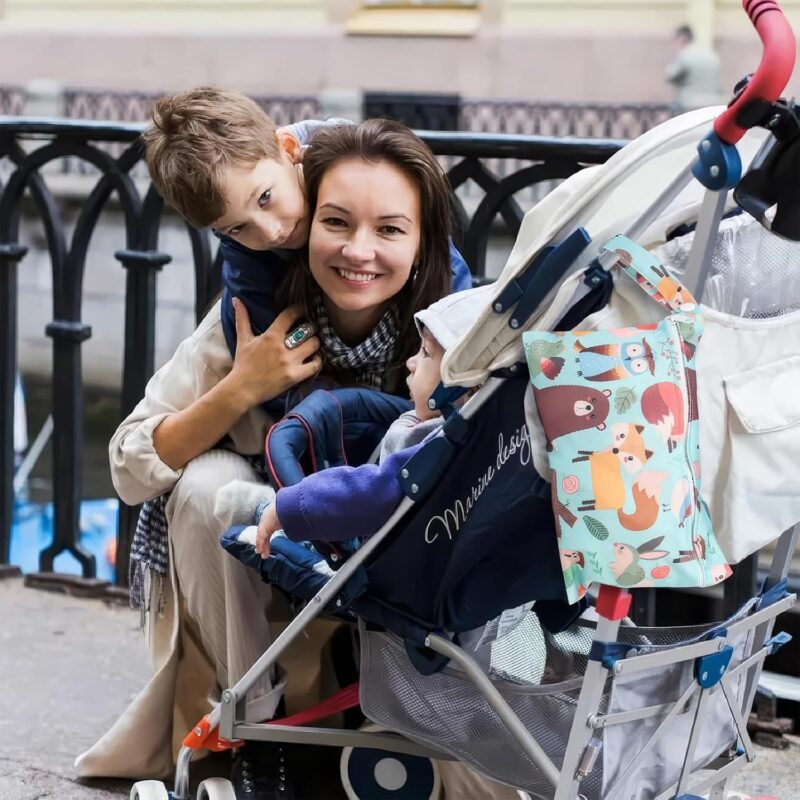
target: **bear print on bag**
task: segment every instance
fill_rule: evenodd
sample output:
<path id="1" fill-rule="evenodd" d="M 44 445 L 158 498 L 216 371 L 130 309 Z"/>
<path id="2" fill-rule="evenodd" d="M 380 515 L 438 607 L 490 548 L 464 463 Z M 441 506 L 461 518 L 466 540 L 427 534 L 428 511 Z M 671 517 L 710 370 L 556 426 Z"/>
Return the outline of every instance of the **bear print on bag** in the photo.
<path id="1" fill-rule="evenodd" d="M 577 431 L 595 428 L 600 431 L 605 430 L 605 422 L 610 411 L 609 398 L 612 391 L 589 388 L 576 385 L 558 385 L 541 389 L 533 387 L 536 404 L 543 418 L 547 418 L 548 424 L 543 426 L 547 442 L 547 450 L 552 451 L 555 439 Z"/>

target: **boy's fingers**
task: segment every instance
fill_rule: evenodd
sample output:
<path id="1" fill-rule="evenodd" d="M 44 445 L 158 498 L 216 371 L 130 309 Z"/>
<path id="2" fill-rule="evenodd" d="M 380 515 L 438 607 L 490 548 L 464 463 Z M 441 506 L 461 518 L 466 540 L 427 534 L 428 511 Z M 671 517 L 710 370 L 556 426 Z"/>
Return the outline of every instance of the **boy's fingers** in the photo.
<path id="1" fill-rule="evenodd" d="M 245 342 L 254 338 L 252 331 L 248 312 L 246 306 L 237 298 L 233 298 L 232 302 L 234 308 L 236 333 L 238 342 Z"/>
<path id="2" fill-rule="evenodd" d="M 315 335 L 310 337 L 297 347 L 295 349 L 296 352 L 301 361 L 304 361 L 318 351 L 321 346 L 321 342 L 318 336 Z"/>
<path id="3" fill-rule="evenodd" d="M 297 325 L 304 315 L 304 311 L 302 307 L 298 305 L 294 305 L 286 308 L 276 317 L 269 329 L 273 328 L 279 333 L 284 336 L 289 334 Z"/>
<path id="4" fill-rule="evenodd" d="M 297 381 L 299 382 L 316 376 L 320 371 L 322 367 L 322 358 L 318 354 L 303 363 L 298 368 L 298 374 Z"/>

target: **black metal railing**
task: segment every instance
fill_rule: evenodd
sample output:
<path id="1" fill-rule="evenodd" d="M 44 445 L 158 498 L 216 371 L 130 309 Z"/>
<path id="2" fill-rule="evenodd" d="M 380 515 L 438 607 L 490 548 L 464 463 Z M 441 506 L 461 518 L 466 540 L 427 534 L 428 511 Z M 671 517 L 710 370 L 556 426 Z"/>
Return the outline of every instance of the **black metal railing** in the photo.
<path id="1" fill-rule="evenodd" d="M 114 193 L 124 218 L 125 246 L 114 255 L 126 272 L 125 319 L 121 413 L 124 418 L 139 400 L 154 369 L 157 274 L 171 262 L 171 254 L 158 248 L 163 204 L 151 185 L 142 190 L 130 175 L 142 159 L 141 124 L 56 120 L 48 121 L 0 120 L 0 164 L 5 160 L 7 178 L 0 193 L 0 405 L 12 409 L 17 358 L 17 274 L 27 252 L 19 237 L 22 208 L 27 188 L 45 231 L 53 278 L 52 321 L 45 327 L 53 348 L 53 497 L 55 509 L 53 542 L 40 554 L 40 570 L 51 572 L 56 555 L 70 551 L 80 562 L 84 578 L 95 576 L 95 560 L 79 543 L 79 513 L 82 477 L 84 392 L 82 380 L 82 344 L 92 335 L 82 316 L 86 255 L 100 215 Z M 620 141 L 551 139 L 532 136 L 448 133 L 424 133 L 424 137 L 435 153 L 451 163 L 448 175 L 456 192 L 471 181 L 484 192 L 478 203 L 457 201 L 460 220 L 459 244 L 474 273 L 483 275 L 490 230 L 495 219 L 514 238 L 524 214 L 514 195 L 522 189 L 569 176 L 587 164 L 603 163 L 624 144 Z M 70 240 L 48 180 L 54 171 L 44 167 L 64 159 L 80 159 L 98 171 L 97 180 L 82 201 Z M 0 564 L 8 563 L 13 505 L 13 418 L 8 412 L 0 417 Z M 209 232 L 185 226 L 191 244 L 195 279 L 195 315 L 198 320 L 219 287 L 219 268 Z M 137 510 L 122 506 L 117 545 L 117 584 L 125 585 L 130 534 Z M 506 176 L 498 176 L 487 165 L 511 160 L 527 165 Z M 118 156 L 108 152 L 109 145 L 122 149 Z"/>

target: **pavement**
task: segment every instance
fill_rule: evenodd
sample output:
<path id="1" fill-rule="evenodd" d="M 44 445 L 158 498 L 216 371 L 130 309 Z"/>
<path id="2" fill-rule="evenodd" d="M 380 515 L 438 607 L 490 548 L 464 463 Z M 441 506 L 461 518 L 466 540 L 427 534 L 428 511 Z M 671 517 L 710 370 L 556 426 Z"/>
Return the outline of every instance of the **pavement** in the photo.
<path id="1" fill-rule="evenodd" d="M 107 729 L 143 685 L 149 672 L 146 654 L 138 629 L 138 615 L 126 607 L 24 587 L 21 578 L 0 579 L 0 786 L 0 800 L 113 800 L 129 797 L 130 781 L 77 782 L 72 765 L 76 754 L 86 749 Z M 793 738 L 789 748 L 781 751 L 758 747 L 756 761 L 736 777 L 733 787 L 742 794 L 789 800 L 800 799 L 799 759 L 800 738 Z"/>

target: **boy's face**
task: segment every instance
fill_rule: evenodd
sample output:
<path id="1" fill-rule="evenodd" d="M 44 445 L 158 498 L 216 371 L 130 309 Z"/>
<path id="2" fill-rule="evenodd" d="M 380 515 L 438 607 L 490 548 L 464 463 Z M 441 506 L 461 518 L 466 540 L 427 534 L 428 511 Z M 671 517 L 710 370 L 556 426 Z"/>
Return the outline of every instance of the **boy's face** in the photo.
<path id="1" fill-rule="evenodd" d="M 428 406 L 428 401 L 431 395 L 441 381 L 441 364 L 445 349 L 430 335 L 427 330 L 423 329 L 420 350 L 405 363 L 410 373 L 407 382 L 415 413 L 421 421 L 428 420 L 438 415 L 439 411 L 432 411 Z"/>
<path id="2" fill-rule="evenodd" d="M 299 163 L 300 149 L 296 139 L 287 134 L 279 136 L 281 147 L 281 159 L 263 158 L 250 168 L 231 167 L 223 173 L 220 188 L 227 202 L 224 214 L 212 224 L 217 233 L 226 235 L 248 248 L 257 251 L 276 248 L 289 249 L 301 249 L 308 240 L 308 212 L 302 181 L 302 169 Z"/>

